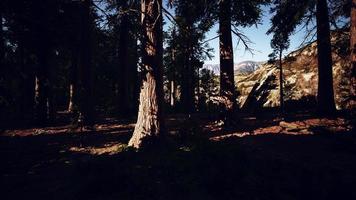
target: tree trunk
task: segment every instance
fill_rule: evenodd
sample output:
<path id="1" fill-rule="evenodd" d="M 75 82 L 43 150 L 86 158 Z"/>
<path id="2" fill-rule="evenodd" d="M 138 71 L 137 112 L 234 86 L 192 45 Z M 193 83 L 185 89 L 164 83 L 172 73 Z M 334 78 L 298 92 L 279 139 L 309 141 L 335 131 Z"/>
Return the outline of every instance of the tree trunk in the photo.
<path id="1" fill-rule="evenodd" d="M 90 9 L 92 1 L 90 0 L 84 0 L 82 7 L 81 27 L 80 56 L 80 61 L 78 67 L 78 103 L 79 111 L 81 115 L 78 120 L 82 120 L 82 124 L 85 126 L 92 126 L 94 122 L 93 116 L 94 114 L 93 101 L 92 96 L 93 98 L 92 83 L 92 65 L 91 61 L 92 57 L 91 41 L 92 27 L 91 9 Z"/>
<path id="2" fill-rule="evenodd" d="M 173 46 L 171 51 L 173 68 L 173 72 L 171 73 L 170 88 L 170 103 L 171 109 L 174 109 L 176 100 L 176 87 L 177 87 L 175 83 L 176 83 L 176 50 L 175 48 L 177 47 Z M 172 36 L 174 38 L 176 38 L 176 32 L 174 28 Z"/>
<path id="3" fill-rule="evenodd" d="M 185 113 L 189 114 L 194 112 L 195 110 L 194 87 L 195 89 L 194 80 L 194 70 L 192 64 L 192 56 L 193 52 L 191 38 L 190 34 L 192 31 L 191 32 L 192 27 L 192 23 L 189 16 L 187 16 L 186 20 L 187 26 L 185 31 L 184 32 L 186 39 L 185 41 L 184 58 L 182 77 L 183 80 L 182 85 L 182 94 L 181 99 L 183 107 L 182 110 Z"/>
<path id="4" fill-rule="evenodd" d="M 356 109 L 356 0 L 352 0 L 351 12 L 350 19 L 351 17 L 350 34 L 350 52 L 351 70 L 351 98 L 352 98 L 350 107 L 353 109 Z"/>
<path id="5" fill-rule="evenodd" d="M 120 29 L 119 38 L 118 61 L 119 59 L 119 68 L 118 91 L 118 100 L 119 116 L 124 118 L 128 117 L 129 113 L 129 106 L 130 102 L 129 100 L 130 96 L 129 91 L 129 48 L 128 44 L 129 40 L 129 34 L 130 26 L 129 17 L 126 13 L 121 16 L 121 20 L 119 28 Z M 124 4 L 119 7 L 119 9 L 123 10 L 127 9 L 127 4 L 125 1 Z"/>
<path id="6" fill-rule="evenodd" d="M 68 107 L 67 111 L 70 113 L 73 113 L 75 109 L 74 97 L 75 91 L 75 85 L 74 83 L 70 83 L 69 88 L 69 100 Z"/>
<path id="7" fill-rule="evenodd" d="M 73 45 L 72 53 L 72 57 L 71 64 L 69 70 L 69 95 L 68 112 L 71 113 L 75 112 L 75 109 L 76 111 L 78 105 L 77 104 L 76 98 L 77 88 L 77 74 L 78 66 L 78 49 L 76 49 L 76 45 Z"/>
<path id="8" fill-rule="evenodd" d="M 170 82 L 170 104 L 171 108 L 174 108 L 175 104 L 175 90 L 176 92 L 175 88 L 176 89 L 175 83 L 172 79 Z"/>
<path id="9" fill-rule="evenodd" d="M 316 15 L 317 21 L 317 37 L 318 59 L 318 80 L 317 109 L 319 114 L 326 115 L 332 115 L 336 111 L 334 99 L 333 83 L 332 60 L 331 48 L 330 35 L 330 30 L 327 0 L 317 0 L 317 11 Z"/>
<path id="10" fill-rule="evenodd" d="M 220 51 L 220 94 L 223 100 L 224 111 L 225 119 L 232 117 L 234 111 L 236 107 L 236 99 L 234 79 L 234 70 L 233 51 L 231 29 L 231 0 L 221 0 L 219 8 L 219 29 Z"/>
<path id="11" fill-rule="evenodd" d="M 38 124 L 42 125 L 46 123 L 48 118 L 48 103 L 47 105 L 48 98 L 48 91 L 49 83 L 48 76 L 49 52 L 48 41 L 46 37 L 46 36 L 41 37 L 46 41 L 39 45 L 40 47 L 38 55 L 38 61 L 39 59 L 38 65 L 36 69 L 35 76 L 35 119 Z"/>
<path id="12" fill-rule="evenodd" d="M 280 71 L 279 76 L 280 84 L 279 82 L 280 86 L 280 109 L 282 116 L 284 113 L 284 98 L 283 81 L 283 74 L 282 57 L 282 51 L 284 50 L 280 49 L 279 54 L 279 67 Z"/>
<path id="13" fill-rule="evenodd" d="M 162 0 L 141 0 L 141 19 L 142 27 L 144 31 L 142 45 L 143 43 L 143 72 L 143 82 L 141 87 L 139 108 L 137 121 L 133 135 L 128 145 L 137 148 L 141 147 L 148 142 L 162 137 L 162 134 L 164 125 L 162 116 L 163 90 L 163 80 L 162 73 L 163 63 L 162 24 Z"/>
<path id="14" fill-rule="evenodd" d="M 78 61 L 78 53 L 77 49 L 73 47 L 72 54 L 71 65 L 69 71 L 69 79 L 70 83 L 69 88 L 69 95 L 68 112 L 71 113 L 75 112 L 75 111 L 77 108 L 76 94 L 77 92 L 77 79 Z"/>

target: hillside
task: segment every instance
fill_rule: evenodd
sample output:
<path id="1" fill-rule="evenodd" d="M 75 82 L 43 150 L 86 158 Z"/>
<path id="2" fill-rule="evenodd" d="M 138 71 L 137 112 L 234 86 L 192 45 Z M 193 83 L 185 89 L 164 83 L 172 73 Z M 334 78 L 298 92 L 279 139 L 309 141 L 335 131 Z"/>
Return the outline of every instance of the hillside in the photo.
<path id="1" fill-rule="evenodd" d="M 313 106 L 315 103 L 315 97 L 317 93 L 317 54 L 316 41 L 302 48 L 289 54 L 283 61 L 284 89 L 286 105 L 296 107 L 301 102 L 305 105 Z M 279 70 L 276 64 L 271 64 L 265 63 L 258 69 L 249 75 L 239 74 L 235 75 L 236 84 L 239 94 L 238 101 L 243 109 L 254 109 L 264 107 L 274 107 L 279 106 Z M 333 57 L 333 63 L 334 89 L 336 105 L 338 109 L 347 107 L 347 95 L 349 88 L 348 78 L 349 66 L 346 50 L 349 36 L 348 33 L 342 32 L 332 33 Z"/>

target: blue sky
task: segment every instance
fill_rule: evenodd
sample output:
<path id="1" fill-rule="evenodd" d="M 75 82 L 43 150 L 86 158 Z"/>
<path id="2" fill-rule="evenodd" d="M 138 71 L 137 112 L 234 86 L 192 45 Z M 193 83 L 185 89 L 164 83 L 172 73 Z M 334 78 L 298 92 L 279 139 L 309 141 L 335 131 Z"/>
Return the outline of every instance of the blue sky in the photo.
<path id="1" fill-rule="evenodd" d="M 255 51 L 253 56 L 250 52 L 245 51 L 244 47 L 240 42 L 240 45 L 236 47 L 238 39 L 234 34 L 233 36 L 234 58 L 234 62 L 237 63 L 250 60 L 255 61 L 268 61 L 268 56 L 272 51 L 270 44 L 271 39 L 273 35 L 267 35 L 266 33 L 270 26 L 270 20 L 271 16 L 268 7 L 263 7 L 263 16 L 259 25 L 246 28 L 241 28 L 241 31 L 254 43 L 250 45 Z M 300 31 L 291 36 L 290 41 L 290 46 L 288 50 L 283 54 L 285 55 L 292 51 L 296 50 L 302 42 L 305 35 L 303 31 Z M 210 47 L 214 48 L 214 58 L 211 60 L 206 60 L 205 63 L 208 64 L 215 64 L 219 63 L 219 53 L 218 49 L 219 41 L 220 40 L 216 39 L 208 43 Z M 212 38 L 217 35 L 218 26 L 216 24 L 207 34 L 207 39 Z"/>
<path id="2" fill-rule="evenodd" d="M 273 35 L 267 35 L 266 33 L 270 26 L 270 21 L 271 15 L 269 12 L 269 7 L 264 6 L 262 9 L 263 11 L 263 15 L 261 20 L 257 27 L 254 25 L 250 27 L 245 28 L 241 28 L 240 31 L 244 33 L 254 43 L 250 46 L 255 50 L 253 55 L 245 50 L 243 45 L 240 43 L 239 47 L 237 44 L 238 38 L 233 34 L 234 58 L 234 62 L 237 63 L 250 60 L 255 61 L 268 61 L 268 56 L 272 51 L 270 44 L 271 39 Z M 288 50 L 283 54 L 285 55 L 292 51 L 297 50 L 303 40 L 304 35 L 304 31 L 300 31 L 291 36 L 290 41 L 290 46 Z M 214 49 L 214 57 L 211 61 L 210 59 L 205 60 L 205 64 L 219 64 L 219 40 L 218 38 L 209 42 L 209 46 Z M 206 34 L 206 39 L 214 38 L 217 34 L 218 29 L 218 25 L 216 25 Z M 166 29 L 170 24 L 169 20 L 165 20 L 167 23 L 164 28 Z M 168 10 L 173 14 L 173 10 L 169 9 Z"/>

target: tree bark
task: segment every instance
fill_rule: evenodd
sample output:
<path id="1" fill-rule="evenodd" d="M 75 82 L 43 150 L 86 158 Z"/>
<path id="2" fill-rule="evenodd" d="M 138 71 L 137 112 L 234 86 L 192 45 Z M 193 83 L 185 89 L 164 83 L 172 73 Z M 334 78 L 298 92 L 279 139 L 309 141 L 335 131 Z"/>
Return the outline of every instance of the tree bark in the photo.
<path id="1" fill-rule="evenodd" d="M 164 125 L 162 116 L 163 90 L 163 80 L 162 73 L 163 63 L 162 24 L 162 0 L 141 0 L 141 19 L 142 27 L 144 31 L 142 45 L 143 43 L 143 72 L 143 82 L 141 87 L 139 108 L 137 121 L 133 135 L 130 140 L 128 145 L 137 148 L 139 148 L 152 141 L 162 137 L 162 134 Z"/>
<path id="2" fill-rule="evenodd" d="M 225 113 L 225 118 L 229 118 L 232 117 L 233 113 L 236 108 L 236 98 L 234 78 L 234 70 L 233 51 L 231 29 L 231 0 L 221 0 L 219 8 L 219 30 L 220 52 L 220 94 L 223 100 L 224 111 Z"/>
<path id="3" fill-rule="evenodd" d="M 78 61 L 78 52 L 76 48 L 74 47 L 73 46 L 72 54 L 71 65 L 69 71 L 69 82 L 70 80 L 69 87 L 69 95 L 68 112 L 71 113 L 75 112 L 75 111 L 77 108 L 76 94 L 77 92 L 77 79 Z"/>
<path id="4" fill-rule="evenodd" d="M 318 79 L 317 110 L 319 114 L 324 115 L 332 115 L 336 111 L 334 99 L 333 82 L 332 59 L 331 48 L 329 19 L 327 1 L 325 0 L 317 0 L 317 11 L 316 15 L 317 21 L 317 37 L 318 59 Z"/>
<path id="5" fill-rule="evenodd" d="M 352 98 L 350 107 L 353 109 L 356 109 L 356 0 L 352 0 L 351 12 L 350 19 L 351 17 L 350 30 L 350 52 L 351 70 L 351 98 Z"/>

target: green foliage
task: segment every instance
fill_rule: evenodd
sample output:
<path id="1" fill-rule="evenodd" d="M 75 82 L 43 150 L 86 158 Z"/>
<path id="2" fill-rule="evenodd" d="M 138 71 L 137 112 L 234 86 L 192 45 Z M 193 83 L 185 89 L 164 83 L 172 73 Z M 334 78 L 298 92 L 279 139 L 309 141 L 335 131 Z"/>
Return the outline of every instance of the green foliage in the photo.
<path id="1" fill-rule="evenodd" d="M 199 111 L 203 112 L 216 111 L 216 106 L 211 98 L 214 97 L 218 96 L 219 92 L 219 86 L 218 79 L 216 75 L 214 75 L 213 71 L 206 69 L 201 69 L 200 72 L 200 82 L 199 87 L 200 85 L 199 96 Z"/>
<path id="2" fill-rule="evenodd" d="M 262 12 L 261 7 L 261 5 L 263 5 L 269 2 L 269 0 L 231 0 L 232 5 L 231 6 L 232 20 L 232 24 L 236 27 L 242 26 L 243 27 L 250 26 L 256 24 L 260 21 Z"/>
<path id="3" fill-rule="evenodd" d="M 174 23 L 165 34 L 164 68 L 166 84 L 168 81 L 174 81 L 181 89 L 181 93 L 188 88 L 195 90 L 197 83 L 199 69 L 203 67 L 203 62 L 206 58 L 210 58 L 212 50 L 205 41 L 205 33 L 210 29 L 214 22 L 211 20 L 212 14 L 208 12 L 210 4 L 205 4 L 204 1 L 199 2 L 193 1 L 195 2 L 184 0 L 178 0 L 172 2 L 176 17 Z"/>

